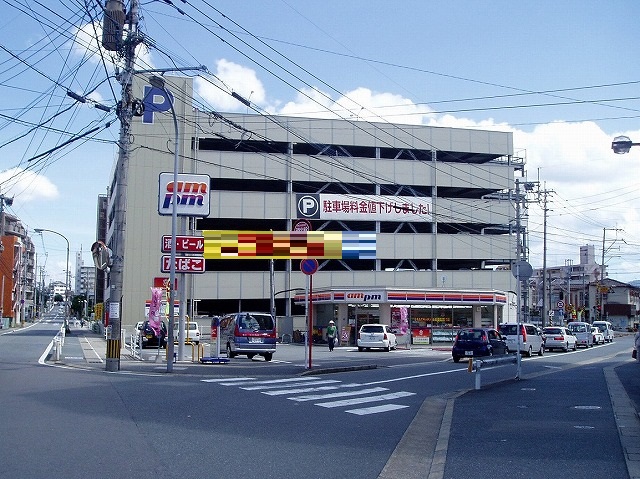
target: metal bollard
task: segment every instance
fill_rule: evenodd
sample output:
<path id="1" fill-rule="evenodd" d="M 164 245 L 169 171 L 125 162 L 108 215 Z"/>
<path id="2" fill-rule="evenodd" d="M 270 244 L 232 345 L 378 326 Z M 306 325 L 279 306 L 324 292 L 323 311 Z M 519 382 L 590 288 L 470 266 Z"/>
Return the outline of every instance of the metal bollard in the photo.
<path id="1" fill-rule="evenodd" d="M 199 362 L 200 360 L 204 355 L 204 345 L 199 343 L 200 344 L 196 344 L 192 342 L 191 341 L 192 351 L 192 362 Z M 196 349 L 197 351 L 197 360 L 196 357 Z"/>
<path id="2" fill-rule="evenodd" d="M 60 337 L 56 336 L 54 339 L 54 345 L 53 343 L 54 351 L 54 357 L 55 361 L 60 361 L 62 356 L 62 342 Z"/>

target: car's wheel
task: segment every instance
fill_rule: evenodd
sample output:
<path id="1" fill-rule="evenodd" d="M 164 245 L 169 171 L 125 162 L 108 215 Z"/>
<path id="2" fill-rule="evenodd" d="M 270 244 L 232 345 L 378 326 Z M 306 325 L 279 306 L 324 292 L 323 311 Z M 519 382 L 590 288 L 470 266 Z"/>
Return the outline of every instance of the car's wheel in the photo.
<path id="1" fill-rule="evenodd" d="M 453 356 L 453 361 L 454 363 L 458 363 L 460 361 L 460 357 L 456 356 Z"/>
<path id="2" fill-rule="evenodd" d="M 252 358 L 256 355 L 254 353 L 250 353 L 248 354 L 247 355 L 248 359 L 251 359 L 249 360 L 254 359 Z"/>
<path id="3" fill-rule="evenodd" d="M 264 353 L 263 355 L 265 359 L 265 361 L 271 361 L 272 359 L 273 354 L 271 353 Z"/>
<path id="4" fill-rule="evenodd" d="M 227 343 L 226 350 L 228 359 L 229 358 L 235 358 L 237 354 L 232 351 L 229 343 Z"/>
<path id="5" fill-rule="evenodd" d="M 362 347 L 358 347 L 358 351 L 361 352 L 363 352 L 364 348 Z"/>
<path id="6" fill-rule="evenodd" d="M 390 346 L 386 346 L 388 347 L 383 348 L 385 352 L 390 352 L 391 349 Z"/>

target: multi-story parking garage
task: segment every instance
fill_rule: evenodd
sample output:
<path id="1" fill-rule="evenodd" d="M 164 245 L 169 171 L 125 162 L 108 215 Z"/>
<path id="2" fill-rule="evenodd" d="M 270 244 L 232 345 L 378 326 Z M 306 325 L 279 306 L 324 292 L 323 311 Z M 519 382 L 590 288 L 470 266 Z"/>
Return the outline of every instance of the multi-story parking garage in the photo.
<path id="1" fill-rule="evenodd" d="M 319 330 L 332 318 L 340 328 L 366 321 L 390 322 L 395 317 L 430 340 L 449 339 L 455 326 L 496 324 L 507 317 L 509 291 L 515 291 L 515 281 L 510 271 L 496 265 L 508 265 L 516 258 L 515 207 L 503 193 L 513 188 L 516 174 L 524 165 L 513 156 L 512 133 L 358 121 L 243 114 L 206 113 L 193 109 L 191 80 L 167 78 L 167 89 L 174 95 L 179 127 L 181 172 L 210 176 L 209 213 L 203 217 L 186 221 L 184 233 L 206 236 L 212 232 L 260 232 L 264 234 L 309 229 L 315 232 L 365 233 L 374 239 L 374 254 L 364 252 L 361 245 L 343 249 L 342 257 L 320 258 L 318 271 L 313 275 L 314 313 Z M 159 174 L 173 171 L 174 124 L 162 90 L 152 88 L 143 77 L 136 77 L 133 93 L 147 105 L 143 116 L 134 118 L 129 166 L 123 277 L 122 323 L 125 328 L 142 319 L 155 278 L 169 276 L 160 272 L 162 236 L 170 234 L 170 217 L 158 215 Z M 206 272 L 178 278 L 185 286 L 186 308 L 197 314 L 220 314 L 241 310 L 270 310 L 274 298 L 281 334 L 305 329 L 303 298 L 308 277 L 299 270 L 299 259 L 267 259 L 268 255 L 255 254 L 218 256 L 206 254 Z M 119 191 L 114 179 L 111 193 Z"/>

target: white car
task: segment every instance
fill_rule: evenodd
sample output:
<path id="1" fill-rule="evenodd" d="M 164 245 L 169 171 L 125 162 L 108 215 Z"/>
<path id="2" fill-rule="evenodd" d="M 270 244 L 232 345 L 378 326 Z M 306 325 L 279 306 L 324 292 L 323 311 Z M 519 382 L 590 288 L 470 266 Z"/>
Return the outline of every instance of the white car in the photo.
<path id="1" fill-rule="evenodd" d="M 603 334 L 605 342 L 613 342 L 614 338 L 614 334 L 611 322 L 605 321 L 594 321 L 593 326 L 597 327 Z"/>
<path id="2" fill-rule="evenodd" d="M 577 338 L 565 327 L 558 326 L 554 327 L 547 327 L 542 330 L 545 338 L 544 346 L 546 350 L 560 349 L 566 352 L 570 350 L 570 349 L 574 351 L 577 349 Z"/>
<path id="3" fill-rule="evenodd" d="M 593 338 L 593 344 L 596 345 L 603 344 L 605 343 L 605 339 L 604 334 L 600 331 L 598 327 L 591 327 L 591 331 Z"/>
<path id="4" fill-rule="evenodd" d="M 382 349 L 388 352 L 389 350 L 397 348 L 397 342 L 395 334 L 391 332 L 390 327 L 383 324 L 363 324 L 359 330 L 357 342 L 358 349 L 361 353 L 364 349 L 377 348 Z"/>
<path id="5" fill-rule="evenodd" d="M 506 337 L 508 352 L 516 352 L 519 348 L 521 353 L 530 357 L 535 353 L 542 357 L 545 347 L 542 333 L 534 324 L 524 323 L 520 323 L 520 334 L 518 335 L 517 323 L 503 323 L 499 325 L 499 331 L 502 336 Z M 520 342 L 520 346 L 518 349 L 518 336 Z"/>
<path id="6" fill-rule="evenodd" d="M 185 343 L 189 343 L 193 342 L 197 345 L 200 341 L 201 335 L 197 322 L 185 322 Z M 179 324 L 177 321 L 174 325 L 174 342 L 179 342 Z"/>

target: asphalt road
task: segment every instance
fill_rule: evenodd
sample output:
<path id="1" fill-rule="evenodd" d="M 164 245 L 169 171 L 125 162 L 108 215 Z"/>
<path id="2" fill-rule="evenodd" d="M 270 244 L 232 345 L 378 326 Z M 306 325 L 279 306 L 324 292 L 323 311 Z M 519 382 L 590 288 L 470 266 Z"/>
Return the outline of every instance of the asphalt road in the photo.
<path id="1" fill-rule="evenodd" d="M 176 363 L 173 374 L 165 373 L 163 361 L 127 362 L 119 373 L 107 373 L 102 365 L 87 367 L 75 345 L 81 332 L 73 330 L 66 342 L 67 361 L 56 364 L 39 362 L 60 325 L 59 318 L 0 336 L 0 424 L 3 431 L 0 450 L 0 478 L 208 477 L 315 478 L 408 478 L 523 477 L 628 477 L 603 370 L 627 359 L 631 338 L 575 353 L 554 353 L 523 360 L 523 375 L 517 382 L 512 364 L 482 372 L 482 390 L 474 391 L 474 375 L 467 372 L 464 363 L 453 364 L 446 352 L 427 350 L 358 353 L 350 348 L 339 348 L 330 354 L 326 348 L 314 348 L 312 371 L 305 371 L 304 348 L 291 345 L 279 348 L 273 362 L 240 358 L 227 365 L 197 365 Z M 347 370 L 349 365 L 377 366 L 373 369 Z"/>

